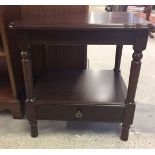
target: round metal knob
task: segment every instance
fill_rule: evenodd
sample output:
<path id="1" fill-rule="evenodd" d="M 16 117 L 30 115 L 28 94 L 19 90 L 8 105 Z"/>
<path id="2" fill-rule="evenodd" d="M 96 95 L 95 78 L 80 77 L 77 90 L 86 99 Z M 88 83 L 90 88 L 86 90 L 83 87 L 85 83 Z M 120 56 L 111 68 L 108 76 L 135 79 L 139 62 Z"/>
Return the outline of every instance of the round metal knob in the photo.
<path id="1" fill-rule="evenodd" d="M 76 114 L 76 117 L 79 119 L 83 117 L 83 115 L 79 109 Z"/>

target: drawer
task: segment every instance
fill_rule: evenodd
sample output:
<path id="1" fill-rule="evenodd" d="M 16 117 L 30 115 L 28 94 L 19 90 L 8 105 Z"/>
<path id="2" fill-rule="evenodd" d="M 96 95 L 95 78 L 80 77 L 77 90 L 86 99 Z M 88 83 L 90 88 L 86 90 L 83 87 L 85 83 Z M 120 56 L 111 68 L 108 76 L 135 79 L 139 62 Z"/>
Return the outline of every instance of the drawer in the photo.
<path id="1" fill-rule="evenodd" d="M 77 120 L 98 121 L 102 121 L 119 122 L 123 122 L 124 111 L 124 107 L 118 106 L 96 105 L 61 105 L 43 104 L 36 104 L 36 116 L 38 120 Z"/>

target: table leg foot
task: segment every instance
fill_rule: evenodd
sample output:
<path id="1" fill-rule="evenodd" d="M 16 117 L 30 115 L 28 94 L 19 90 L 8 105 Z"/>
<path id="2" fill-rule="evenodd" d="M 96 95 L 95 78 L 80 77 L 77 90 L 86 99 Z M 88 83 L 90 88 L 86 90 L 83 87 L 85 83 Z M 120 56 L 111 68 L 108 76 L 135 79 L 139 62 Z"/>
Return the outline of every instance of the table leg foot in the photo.
<path id="1" fill-rule="evenodd" d="M 127 141 L 129 136 L 129 132 L 130 126 L 126 126 L 124 124 L 122 125 L 121 138 L 120 136 L 121 140 L 126 141 Z"/>
<path id="2" fill-rule="evenodd" d="M 30 122 L 31 134 L 32 137 L 37 137 L 38 135 L 37 121 L 33 122 Z"/>

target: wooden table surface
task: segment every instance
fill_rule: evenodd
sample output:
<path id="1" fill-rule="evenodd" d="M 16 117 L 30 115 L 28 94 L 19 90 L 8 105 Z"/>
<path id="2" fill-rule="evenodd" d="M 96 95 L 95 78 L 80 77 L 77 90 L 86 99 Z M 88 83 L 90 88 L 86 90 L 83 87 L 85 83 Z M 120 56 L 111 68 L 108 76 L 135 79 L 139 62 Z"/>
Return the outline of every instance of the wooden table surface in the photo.
<path id="1" fill-rule="evenodd" d="M 10 24 L 10 28 L 21 29 L 48 29 L 46 28 L 53 29 L 72 29 L 76 28 L 83 29 L 92 29 L 115 28 L 148 28 L 150 24 L 151 23 L 145 20 L 146 19 L 140 18 L 138 17 L 133 14 L 129 13 L 118 13 L 120 12 L 111 13 L 91 12 L 89 13 L 84 15 L 78 14 L 60 15 L 60 16 L 56 18 L 50 17 L 42 19 L 43 18 L 39 18 L 35 20 L 27 20 L 15 21 Z"/>

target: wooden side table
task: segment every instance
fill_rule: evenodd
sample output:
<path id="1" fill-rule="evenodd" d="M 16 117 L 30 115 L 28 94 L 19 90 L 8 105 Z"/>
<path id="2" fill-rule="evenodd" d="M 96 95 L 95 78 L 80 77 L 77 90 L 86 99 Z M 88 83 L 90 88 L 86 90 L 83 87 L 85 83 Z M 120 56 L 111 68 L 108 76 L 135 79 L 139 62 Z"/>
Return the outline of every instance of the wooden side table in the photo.
<path id="1" fill-rule="evenodd" d="M 146 47 L 149 31 L 149 22 L 132 14 L 124 13 L 99 13 L 91 12 L 87 15 L 74 14 L 63 15 L 58 18 L 54 19 L 53 18 L 33 20 L 15 21 L 10 24 L 10 28 L 15 30 L 18 38 L 18 44 L 21 52 L 27 97 L 26 101 L 27 111 L 27 118 L 29 121 L 31 129 L 31 137 L 38 137 L 37 120 L 67 120 L 90 121 L 99 121 L 123 123 L 121 135 L 121 140 L 127 140 L 131 123 L 132 125 L 135 109 L 135 101 L 134 101 L 138 80 L 141 64 L 141 60 L 143 55 L 142 52 Z M 116 51 L 115 66 L 113 71 L 105 71 L 104 70 L 96 71 L 85 69 L 61 69 L 57 69 L 47 72 L 34 80 L 32 75 L 31 54 L 31 45 L 36 44 L 45 44 L 55 44 L 59 45 L 64 44 L 72 44 L 85 45 L 90 44 L 117 45 Z M 120 64 L 123 45 L 133 45 L 133 51 L 128 88 L 127 89 L 120 73 Z M 107 58 L 102 58 L 104 62 Z"/>

